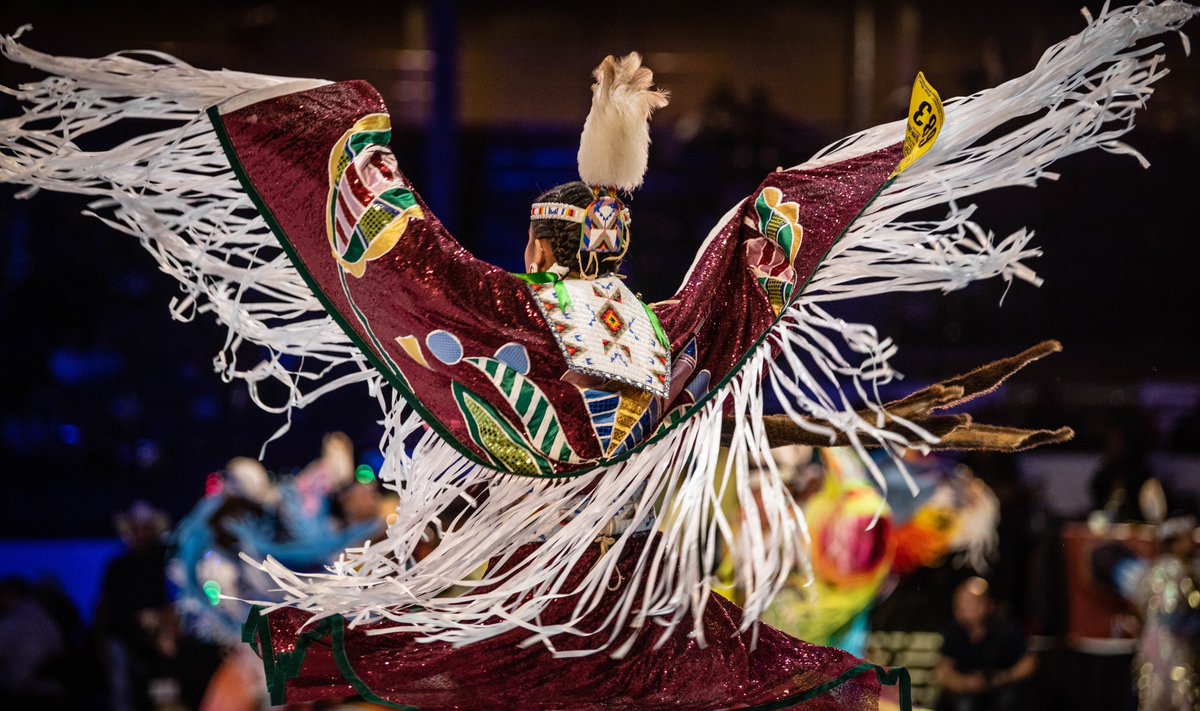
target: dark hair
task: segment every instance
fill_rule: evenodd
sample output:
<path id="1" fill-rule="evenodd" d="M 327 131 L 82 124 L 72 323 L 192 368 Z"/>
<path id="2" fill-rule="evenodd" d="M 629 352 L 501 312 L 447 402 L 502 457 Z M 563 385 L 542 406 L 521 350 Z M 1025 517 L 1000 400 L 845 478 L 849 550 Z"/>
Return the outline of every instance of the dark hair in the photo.
<path id="1" fill-rule="evenodd" d="M 555 219 L 544 219 L 532 221 L 534 239 L 546 240 L 557 263 L 568 268 L 573 272 L 580 272 L 579 246 L 582 227 L 578 223 Z M 535 202 L 558 202 L 585 208 L 589 206 L 595 198 L 592 188 L 582 182 L 576 181 L 557 186 L 541 194 Z M 612 255 L 601 259 L 599 265 L 599 274 L 615 272 L 619 268 L 623 255 Z"/>

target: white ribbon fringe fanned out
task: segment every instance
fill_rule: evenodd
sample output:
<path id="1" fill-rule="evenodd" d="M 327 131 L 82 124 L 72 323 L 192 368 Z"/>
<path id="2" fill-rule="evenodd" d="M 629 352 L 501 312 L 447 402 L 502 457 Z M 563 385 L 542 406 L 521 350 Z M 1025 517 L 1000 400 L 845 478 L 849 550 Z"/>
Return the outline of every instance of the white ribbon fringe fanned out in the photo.
<path id="1" fill-rule="evenodd" d="M 600 629 L 668 634 L 693 614 L 689 633 L 703 642 L 702 618 L 723 550 L 733 550 L 749 628 L 795 568 L 807 573 L 807 535 L 800 512 L 774 469 L 761 419 L 765 383 L 799 425 L 831 436 L 845 431 L 857 451 L 875 443 L 896 456 L 910 439 L 935 442 L 930 434 L 910 425 L 910 436 L 885 430 L 877 387 L 898 376 L 888 365 L 897 348 L 870 325 L 845 323 L 824 311 L 823 302 L 899 290 L 952 290 L 994 276 L 1038 282 L 1024 262 L 1038 253 L 1024 229 L 1000 240 L 971 220 L 974 207 L 962 201 L 981 191 L 1055 177 L 1045 168 L 1060 157 L 1093 147 L 1137 155 L 1120 141 L 1162 70 L 1154 46 L 1131 48 L 1141 38 L 1178 29 L 1194 10 L 1175 2 L 1105 11 L 1081 33 L 1051 48 L 1032 72 L 989 91 L 946 102 L 946 125 L 936 146 L 878 196 L 831 252 L 810 283 L 734 377 L 685 424 L 624 462 L 577 477 L 553 481 L 508 476 L 470 463 L 428 428 L 410 456 L 402 444 L 425 425 L 388 389 L 322 309 L 243 194 L 202 114 L 207 106 L 243 92 L 282 84 L 283 78 L 197 70 L 160 54 L 155 65 L 121 54 L 98 60 L 63 59 L 35 53 L 6 38 L 0 47 L 7 56 L 57 75 L 11 92 L 26 106 L 24 116 L 0 122 L 0 176 L 6 182 L 96 196 L 90 211 L 119 230 L 137 236 L 185 292 L 171 307 L 180 318 L 211 311 L 230 331 L 217 367 L 226 378 L 245 380 L 261 406 L 276 411 L 302 406 L 329 391 L 363 380 L 386 413 L 382 480 L 401 495 L 400 516 L 383 541 L 349 549 L 323 574 L 297 574 L 270 559 L 254 564 L 277 580 L 289 604 L 320 615 L 345 614 L 353 624 L 386 619 L 387 630 L 463 644 L 521 628 L 553 650 L 557 635 L 579 635 L 578 621 L 598 606 L 640 524 L 656 515 L 661 545 L 643 548 Z M 76 137 L 125 118 L 163 118 L 181 123 L 106 151 L 81 152 Z M 630 526 L 577 585 L 568 586 L 569 573 L 620 508 L 634 497 L 637 503 Z M 904 131 L 898 122 L 862 132 L 822 151 L 810 165 L 837 161 L 899 141 Z M 469 576 L 489 560 L 504 560 L 541 534 L 546 541 L 507 574 L 473 582 Z M 626 654 L 633 635 L 596 635 L 581 653 Z M 570 597 L 576 618 L 553 626 L 541 619 L 549 603 Z M 256 390 L 264 380 L 280 380 L 291 394 L 283 405 L 263 403 Z M 238 368 L 236 355 L 243 343 L 267 348 L 272 357 L 249 369 Z M 410 556 L 430 524 L 439 530 L 440 544 L 420 562 Z M 735 524 L 721 512 L 722 493 L 732 487 L 746 520 Z M 950 209 L 943 220 L 905 222 L 904 215 L 944 203 Z M 439 523 L 440 515 L 462 498 L 475 503 L 454 521 Z M 719 457 L 723 419 L 731 413 L 734 421 L 728 456 Z M 564 504 L 585 496 L 586 505 L 566 521 Z M 301 368 L 284 367 L 283 356 L 301 356 Z"/>
<path id="2" fill-rule="evenodd" d="M 214 362 L 225 380 L 244 380 L 255 403 L 271 412 L 289 412 L 342 385 L 365 380 L 381 398 L 383 381 L 316 300 L 271 234 L 237 180 L 203 111 L 228 97 L 293 81 L 289 79 L 225 71 L 211 72 L 195 69 L 169 56 L 153 52 L 137 53 L 159 61 L 151 64 L 124 53 L 93 60 L 49 56 L 26 48 L 11 38 L 0 38 L 0 50 L 10 59 L 54 74 L 45 80 L 5 91 L 22 102 L 24 115 L 0 121 L 0 181 L 30 186 L 18 196 L 27 197 L 42 188 L 94 196 L 86 211 L 119 231 L 138 237 L 162 270 L 180 282 L 183 294 L 171 301 L 172 316 L 183 321 L 208 311 L 229 328 L 224 347 Z M 127 119 L 161 119 L 168 128 L 138 136 L 107 150 L 83 151 L 75 141 L 92 132 Z M 255 364 L 246 369 L 238 362 L 244 346 Z M 260 387 L 274 380 L 283 386 L 268 394 L 260 393 Z M 259 362 L 264 346 L 271 357 Z M 284 361 L 298 361 L 300 366 L 290 367 Z"/>

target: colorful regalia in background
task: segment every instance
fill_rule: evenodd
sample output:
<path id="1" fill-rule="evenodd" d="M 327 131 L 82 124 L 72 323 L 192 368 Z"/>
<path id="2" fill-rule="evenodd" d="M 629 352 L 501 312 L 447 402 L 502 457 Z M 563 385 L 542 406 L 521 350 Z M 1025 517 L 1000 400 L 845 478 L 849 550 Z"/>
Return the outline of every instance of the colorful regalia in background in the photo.
<path id="1" fill-rule="evenodd" d="M 275 478 L 259 462 L 248 458 L 233 459 L 223 471 L 208 476 L 205 497 L 180 521 L 173 532 L 170 577 L 177 590 L 176 603 L 190 629 L 204 639 L 227 646 L 240 645 L 243 624 L 251 609 L 243 600 L 269 600 L 278 595 L 269 576 L 244 565 L 240 560 L 241 553 L 257 559 L 268 555 L 298 570 L 321 571 L 348 547 L 365 544 L 383 536 L 385 525 L 378 505 L 394 510 L 395 504 L 367 494 L 366 508 L 375 507 L 374 515 L 360 511 L 354 520 L 347 520 L 338 499 L 359 499 L 355 486 L 373 487 L 370 481 L 358 482 L 348 439 L 339 433 L 327 437 L 321 457 L 294 475 Z"/>
<path id="2" fill-rule="evenodd" d="M 947 562 L 966 563 L 980 573 L 987 569 L 987 557 L 995 548 L 999 504 L 989 489 L 966 469 L 938 456 L 910 454 L 904 461 L 921 490 L 915 498 L 904 488 L 900 470 L 888 461 L 874 462 L 889 484 L 886 498 L 870 477 L 866 464 L 849 449 L 819 449 L 815 463 L 810 452 L 774 452 L 776 461 L 794 463 L 784 468 L 792 492 L 804 511 L 813 543 L 811 577 L 795 573 L 762 616 L 763 622 L 812 643 L 838 647 L 860 657 L 866 655 L 869 614 L 874 604 L 888 595 L 900 577 L 921 567 L 932 567 Z M 736 601 L 736 589 L 729 592 Z"/>
<path id="3" fill-rule="evenodd" d="M 1200 561 L 1196 558 L 1200 545 L 1200 531 L 1195 517 L 1187 515 L 1160 520 L 1155 530 L 1158 551 L 1152 556 L 1142 556 L 1126 543 L 1108 543 L 1095 547 L 1090 556 L 1090 571 L 1096 582 L 1117 592 L 1128 601 L 1141 621 L 1141 629 L 1133 664 L 1140 711 L 1182 711 L 1200 708 Z"/>
<path id="4" fill-rule="evenodd" d="M 379 495 L 370 467 L 355 468 L 349 439 L 339 432 L 326 436 L 320 457 L 296 474 L 275 477 L 254 459 L 238 458 L 208 477 L 205 495 L 173 530 L 168 575 L 175 588 L 174 603 L 188 632 L 225 649 L 226 655 L 205 696 L 205 708 L 257 708 L 267 702 L 265 679 L 260 662 L 243 643 L 243 625 L 252 608 L 244 600 L 269 601 L 283 598 L 268 575 L 242 562 L 240 556 L 270 556 L 298 570 L 320 571 L 335 561 L 346 548 L 366 545 L 385 536 L 385 518 L 396 510 L 396 499 Z"/>

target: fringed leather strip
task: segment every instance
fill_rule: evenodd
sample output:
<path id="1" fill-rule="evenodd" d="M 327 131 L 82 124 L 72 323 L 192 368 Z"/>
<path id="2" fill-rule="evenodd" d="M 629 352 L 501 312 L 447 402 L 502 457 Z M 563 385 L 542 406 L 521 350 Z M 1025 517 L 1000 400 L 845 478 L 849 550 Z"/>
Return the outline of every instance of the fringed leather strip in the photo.
<path id="1" fill-rule="evenodd" d="M 889 431 L 911 435 L 910 444 L 935 450 L 1018 452 L 1049 444 L 1058 444 L 1071 440 L 1075 433 L 1068 427 L 1035 430 L 977 423 L 967 414 L 934 414 L 991 393 L 1030 363 L 1062 350 L 1061 342 L 1050 340 L 1040 343 L 1016 355 L 995 361 L 923 389 L 883 406 L 887 418 L 881 427 Z M 826 446 L 847 446 L 852 443 L 846 434 L 840 432 L 833 437 L 804 429 L 785 415 L 769 415 L 764 417 L 765 432 L 771 447 L 790 445 Z M 930 443 L 912 433 L 912 424 L 937 437 L 937 443 Z M 729 442 L 731 418 L 727 418 L 722 437 L 723 444 Z M 878 413 L 863 409 L 858 414 L 865 419 L 878 418 Z M 810 424 L 829 426 L 829 423 L 809 419 Z"/>

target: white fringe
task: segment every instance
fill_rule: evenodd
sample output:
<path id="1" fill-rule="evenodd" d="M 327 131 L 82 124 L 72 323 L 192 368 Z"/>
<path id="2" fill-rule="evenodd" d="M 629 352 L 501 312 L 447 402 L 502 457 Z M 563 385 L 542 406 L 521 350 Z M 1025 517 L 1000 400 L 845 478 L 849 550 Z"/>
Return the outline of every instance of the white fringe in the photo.
<path id="1" fill-rule="evenodd" d="M 326 392 L 362 380 L 381 398 L 383 380 L 326 313 L 282 251 L 239 184 L 203 111 L 209 106 L 242 93 L 290 83 L 293 79 L 223 71 L 202 71 L 157 52 L 119 53 L 95 60 L 56 57 L 33 51 L 3 36 L 0 51 L 10 59 L 53 74 L 40 82 L 0 90 L 12 95 L 24 106 L 24 115 L 0 121 L 0 181 L 30 186 L 17 197 L 29 197 L 41 188 L 94 196 L 86 211 L 116 229 L 139 238 L 163 271 L 179 281 L 184 295 L 171 300 L 171 314 L 181 321 L 209 311 L 230 330 L 213 366 L 226 381 L 244 380 L 255 403 L 267 411 L 284 413 L 307 404 Z M 169 127 L 141 135 L 106 150 L 82 150 L 75 142 L 90 133 L 126 119 L 158 119 Z M 269 402 L 259 388 L 273 381 L 283 385 L 284 402 Z M 239 352 L 245 351 L 257 361 L 247 369 L 239 364 Z M 298 368 L 284 366 L 284 357 L 299 357 Z M 260 347 L 268 348 L 271 358 L 257 363 Z M 133 58 L 136 53 L 158 61 L 150 63 Z"/>
<path id="2" fill-rule="evenodd" d="M 171 305 L 178 318 L 209 310 L 231 330 L 216 367 L 228 379 L 245 379 L 259 404 L 276 412 L 302 406 L 324 393 L 362 380 L 387 413 L 382 479 L 401 496 L 400 519 L 381 542 L 350 549 L 323 575 L 295 574 L 271 559 L 255 564 L 279 582 L 290 604 L 322 616 L 343 613 L 355 624 L 384 618 L 393 630 L 463 644 L 521 628 L 553 651 L 556 634 L 581 634 L 575 626 L 614 580 L 614 567 L 640 524 L 656 516 L 663 545 L 643 550 L 616 606 L 607 612 L 604 630 L 648 629 L 648 622 L 668 633 L 693 613 L 690 635 L 703 642 L 702 618 L 723 546 L 737 554 L 737 583 L 746 594 L 744 628 L 752 624 L 795 568 L 807 573 L 807 535 L 801 513 L 786 491 L 771 459 L 762 426 L 763 384 L 768 384 L 797 424 L 831 436 L 845 431 L 860 454 L 868 442 L 898 453 L 911 438 L 933 443 L 933 436 L 910 424 L 911 436 L 884 430 L 877 388 L 898 376 L 888 363 L 897 348 L 869 325 L 844 323 L 824 310 L 822 302 L 899 290 L 956 289 L 983 277 L 1038 281 L 1023 261 L 1038 255 L 1024 229 L 999 240 L 971 220 L 973 207 L 959 202 L 980 191 L 1055 177 L 1044 169 L 1062 156 L 1092 147 L 1137 155 L 1118 140 L 1163 73 L 1154 46 L 1128 50 L 1139 38 L 1177 29 L 1193 12 L 1189 6 L 1173 2 L 1107 11 L 1076 36 L 1050 49 L 1033 72 L 994 89 L 946 102 L 947 124 L 935 148 L 880 195 L 849 231 L 741 371 L 687 423 L 624 462 L 570 479 L 549 481 L 510 476 L 476 466 L 427 429 L 410 457 L 402 443 L 424 425 L 375 374 L 315 300 L 242 193 L 200 111 L 209 104 L 286 79 L 194 69 L 161 54 L 154 65 L 121 54 L 94 61 L 46 57 L 4 38 L 0 48 L 9 57 L 59 75 L 13 92 L 27 108 L 24 116 L 0 122 L 0 176 L 4 181 L 96 196 L 91 213 L 139 239 L 186 292 Z M 184 123 L 104 151 L 84 153 L 73 144 L 77 136 L 126 117 L 156 117 Z M 637 500 L 632 524 L 576 587 L 567 587 L 568 573 L 629 498 Z M 889 124 L 850 137 L 821 152 L 811 165 L 843 159 L 900 140 L 903 125 Z M 483 593 L 469 575 L 490 559 L 504 559 L 547 530 L 545 543 L 512 572 L 485 581 L 496 589 Z M 552 627 L 539 618 L 553 599 L 575 599 L 576 620 Z M 244 342 L 268 348 L 273 357 L 251 369 L 238 368 L 236 352 Z M 421 562 L 409 559 L 429 523 L 440 529 L 441 544 Z M 291 394 L 281 406 L 262 402 L 256 387 L 266 379 L 282 382 Z M 722 492 L 733 487 L 746 520 L 737 527 L 721 511 Z M 945 203 L 950 211 L 941 221 L 902 221 L 912 211 Z M 728 455 L 718 467 L 722 421 L 728 411 L 736 419 Z M 453 522 L 439 523 L 439 516 L 460 497 L 476 504 Z M 622 656 L 629 648 L 596 637 L 588 650 Z M 586 494 L 587 505 L 565 523 L 563 505 Z M 303 367 L 289 370 L 279 360 L 284 355 L 302 355 Z M 990 133 L 1015 119 L 1017 127 L 998 137 Z M 864 403 L 878 414 L 864 419 L 854 411 Z M 47 119 L 56 124 L 46 130 L 26 126 Z M 751 472 L 753 463 L 765 464 L 767 476 Z M 465 586 L 466 594 L 446 595 L 451 586 Z M 769 360 L 772 344 L 780 350 L 779 362 Z M 830 424 L 807 424 L 808 416 Z"/>

